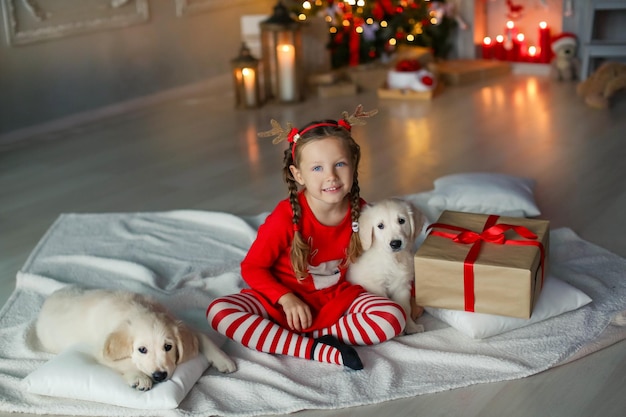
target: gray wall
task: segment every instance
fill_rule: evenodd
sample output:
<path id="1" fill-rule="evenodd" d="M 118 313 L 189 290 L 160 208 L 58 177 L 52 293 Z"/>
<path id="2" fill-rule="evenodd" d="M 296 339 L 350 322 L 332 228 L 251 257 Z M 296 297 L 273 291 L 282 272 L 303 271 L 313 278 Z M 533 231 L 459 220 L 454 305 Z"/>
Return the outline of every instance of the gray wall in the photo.
<path id="1" fill-rule="evenodd" d="M 193 84 L 230 71 L 230 60 L 237 55 L 241 41 L 240 17 L 249 14 L 270 14 L 277 1 L 263 0 L 210 0 L 219 7 L 177 16 L 174 0 L 149 0 L 149 18 L 147 22 L 122 28 L 102 30 L 26 44 L 9 46 L 3 19 L 0 46 L 0 135 L 65 117 L 166 90 Z M 187 0 L 186 5 L 197 5 L 207 0 Z M 39 0 L 41 6 L 51 5 L 45 0 Z M 15 7 L 21 7 L 22 1 L 14 1 Z M 8 0 L 1 0 L 6 9 Z M 105 6 L 111 3 L 103 0 Z"/>

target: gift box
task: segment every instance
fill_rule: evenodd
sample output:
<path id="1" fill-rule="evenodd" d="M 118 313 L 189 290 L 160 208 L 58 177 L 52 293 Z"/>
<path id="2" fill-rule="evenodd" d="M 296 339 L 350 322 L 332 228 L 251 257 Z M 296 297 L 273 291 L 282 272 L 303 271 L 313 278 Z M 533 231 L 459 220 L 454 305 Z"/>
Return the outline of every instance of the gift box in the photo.
<path id="1" fill-rule="evenodd" d="M 318 85 L 315 92 L 318 97 L 325 98 L 331 98 L 335 97 L 356 95 L 358 91 L 356 84 L 350 82 L 342 81 L 334 84 L 324 85 Z"/>
<path id="2" fill-rule="evenodd" d="M 457 60 L 452 60 L 442 61 L 436 64 L 440 80 L 447 85 L 464 85 L 483 80 L 490 80 L 496 77 L 506 75 L 511 73 L 511 63 L 500 61 L 478 60 L 461 59 Z"/>
<path id="3" fill-rule="evenodd" d="M 387 73 L 389 66 L 382 63 L 372 63 L 370 64 L 364 64 L 356 66 L 350 66 L 345 68 L 345 77 L 353 83 L 357 85 L 358 90 L 366 92 L 370 91 L 374 91 L 381 85 L 385 83 Z"/>
<path id="4" fill-rule="evenodd" d="M 443 85 L 439 82 L 433 90 L 423 91 L 416 91 L 409 89 L 396 89 L 390 88 L 386 83 L 378 89 L 377 94 L 379 98 L 384 99 L 421 100 L 430 100 L 437 96 L 441 93 L 443 89 Z"/>
<path id="5" fill-rule="evenodd" d="M 444 211 L 436 223 L 430 226 L 428 236 L 415 254 L 415 290 L 417 303 L 423 306 L 492 314 L 528 319 L 539 296 L 548 267 L 549 235 L 549 221 L 542 220 L 448 211 Z"/>

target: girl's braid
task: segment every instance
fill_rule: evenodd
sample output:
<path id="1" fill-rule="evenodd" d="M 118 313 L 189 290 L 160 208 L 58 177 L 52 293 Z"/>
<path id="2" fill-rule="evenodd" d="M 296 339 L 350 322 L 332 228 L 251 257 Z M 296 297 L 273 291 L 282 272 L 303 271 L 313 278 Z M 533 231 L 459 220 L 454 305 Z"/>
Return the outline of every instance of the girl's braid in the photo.
<path id="1" fill-rule="evenodd" d="M 358 167 L 360 159 L 360 148 L 358 144 L 352 140 L 352 154 L 354 157 L 353 163 L 355 167 L 353 177 L 353 184 L 350 192 L 351 200 L 351 219 L 353 224 L 358 224 L 360 216 L 361 208 L 360 187 L 358 181 Z M 354 262 L 363 252 L 362 246 L 358 232 L 352 232 L 347 252 L 346 263 Z"/>
<path id="2" fill-rule="evenodd" d="M 291 249 L 291 261 L 295 274 L 298 279 L 304 279 L 308 274 L 308 269 L 306 263 L 309 257 L 310 251 L 310 247 L 304 240 L 299 230 L 299 226 L 301 215 L 301 207 L 298 198 L 298 185 L 294 179 L 289 168 L 294 163 L 292 157 L 291 149 L 286 149 L 284 155 L 283 178 L 288 187 L 289 199 L 293 214 L 292 220 L 294 231 L 294 237 Z"/>

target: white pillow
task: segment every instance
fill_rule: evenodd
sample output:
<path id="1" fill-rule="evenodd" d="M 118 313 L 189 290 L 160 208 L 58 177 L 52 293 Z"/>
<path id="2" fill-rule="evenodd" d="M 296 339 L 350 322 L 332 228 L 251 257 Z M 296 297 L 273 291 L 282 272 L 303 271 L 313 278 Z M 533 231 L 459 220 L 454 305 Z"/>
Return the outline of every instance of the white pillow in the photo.
<path id="1" fill-rule="evenodd" d="M 434 192 L 428 203 L 441 210 L 446 210 L 487 214 L 492 214 L 515 217 L 533 217 L 541 214 L 536 204 L 533 192 L 535 185 L 535 181 L 531 179 L 521 178 L 504 174 L 486 173 L 463 173 L 440 177 L 434 181 Z"/>
<path id="2" fill-rule="evenodd" d="M 177 407 L 204 372 L 209 366 L 207 359 L 202 355 L 198 355 L 194 358 L 177 366 L 173 375 L 169 380 L 155 384 L 150 391 L 139 391 L 130 387 L 118 373 L 107 367 L 96 362 L 92 356 L 84 352 L 79 345 L 62 352 L 24 378 L 22 385 L 25 390 L 30 393 L 49 396 L 91 401 L 125 407 L 141 409 L 173 409 Z"/>
<path id="3" fill-rule="evenodd" d="M 591 298 L 578 289 L 553 276 L 548 275 L 533 311 L 530 319 L 524 319 L 480 313 L 426 307 L 425 309 L 428 313 L 468 336 L 475 339 L 482 339 L 533 324 L 579 308 L 591 302 Z"/>

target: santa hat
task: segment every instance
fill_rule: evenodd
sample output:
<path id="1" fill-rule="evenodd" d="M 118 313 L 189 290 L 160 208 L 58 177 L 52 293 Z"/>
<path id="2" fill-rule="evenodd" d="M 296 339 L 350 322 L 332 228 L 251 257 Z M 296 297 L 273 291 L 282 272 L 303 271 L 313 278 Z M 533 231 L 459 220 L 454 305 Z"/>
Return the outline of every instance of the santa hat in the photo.
<path id="1" fill-rule="evenodd" d="M 576 46 L 577 42 L 576 35 L 568 32 L 564 32 L 558 35 L 557 35 L 552 38 L 551 47 L 552 51 L 555 52 L 559 49 L 564 46 Z"/>

